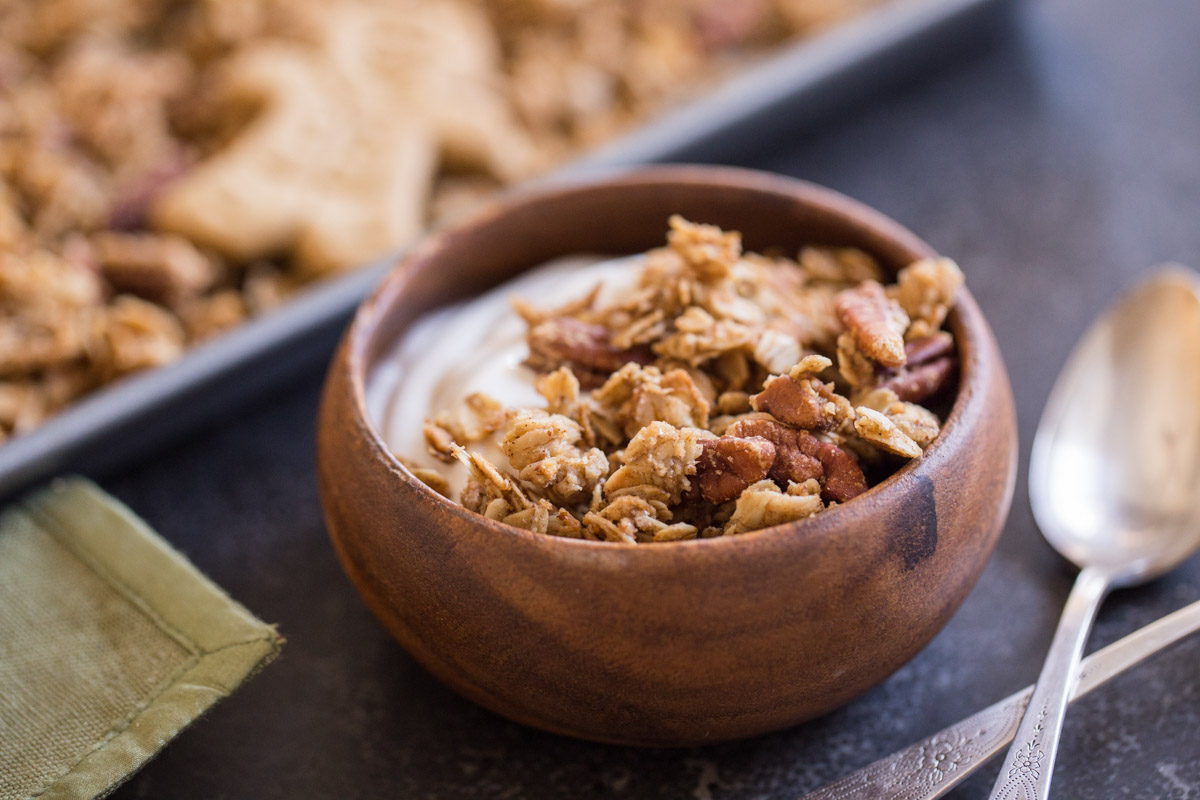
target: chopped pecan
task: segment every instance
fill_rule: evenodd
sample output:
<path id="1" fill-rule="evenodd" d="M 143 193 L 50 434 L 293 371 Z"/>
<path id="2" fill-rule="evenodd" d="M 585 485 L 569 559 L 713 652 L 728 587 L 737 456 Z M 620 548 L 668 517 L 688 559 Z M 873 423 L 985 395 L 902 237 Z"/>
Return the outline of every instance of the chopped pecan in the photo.
<path id="1" fill-rule="evenodd" d="M 703 441 L 703 451 L 697 463 L 695 484 L 701 497 L 709 502 L 719 504 L 736 499 L 748 486 L 766 478 L 776 456 L 776 448 L 770 441 L 762 437 L 742 438 L 731 436 Z"/>
<path id="2" fill-rule="evenodd" d="M 776 454 L 768 475 L 782 485 L 786 485 L 790 482 L 801 483 L 810 479 L 820 479 L 823 475 L 823 467 L 815 454 L 806 452 L 801 443 L 804 437 L 812 438 L 808 434 L 768 418 L 744 418 L 732 422 L 725 430 L 725 435 L 744 438 L 761 437 L 771 442 L 776 447 Z"/>
<path id="3" fill-rule="evenodd" d="M 853 336 L 856 344 L 866 356 L 886 366 L 895 367 L 905 364 L 904 335 L 909 323 L 908 316 L 898 304 L 888 298 L 881 285 L 871 279 L 838 294 L 836 301 L 836 309 L 841 322 Z"/>
<path id="4" fill-rule="evenodd" d="M 865 492 L 867 488 L 865 477 L 858 463 L 849 453 L 832 443 L 818 439 L 806 433 L 799 443 L 806 453 L 815 457 L 820 461 L 824 473 L 821 496 L 827 501 L 844 502 Z"/>
<path id="5" fill-rule="evenodd" d="M 948 385 L 957 365 L 953 337 L 947 332 L 937 332 L 931 335 L 909 340 L 905 346 L 907 361 L 903 367 L 877 370 L 873 379 L 878 387 L 895 392 L 899 400 L 910 402 L 920 402 L 936 394 Z M 871 403 L 867 403 L 870 407 L 882 410 Z"/>
<path id="6" fill-rule="evenodd" d="M 957 368 L 957 359 L 950 357 L 942 357 L 929 362 L 896 372 L 880 382 L 880 387 L 894 391 L 900 400 L 917 403 L 936 395 L 950 384 Z"/>
<path id="7" fill-rule="evenodd" d="M 645 348 L 618 350 L 612 346 L 610 330 L 603 325 L 585 322 L 571 317 L 558 317 L 540 322 L 529 329 L 526 339 L 531 353 L 526 364 L 540 372 L 548 372 L 561 366 L 570 366 L 585 388 L 593 388 L 601 384 L 608 375 L 628 363 L 650 364 L 654 356 Z"/>
<path id="8" fill-rule="evenodd" d="M 115 230 L 133 230 L 146 227 L 149 210 L 154 200 L 175 180 L 181 177 L 190 165 L 188 155 L 181 148 L 167 154 L 162 162 L 120 188 L 110 200 L 108 227 Z"/>

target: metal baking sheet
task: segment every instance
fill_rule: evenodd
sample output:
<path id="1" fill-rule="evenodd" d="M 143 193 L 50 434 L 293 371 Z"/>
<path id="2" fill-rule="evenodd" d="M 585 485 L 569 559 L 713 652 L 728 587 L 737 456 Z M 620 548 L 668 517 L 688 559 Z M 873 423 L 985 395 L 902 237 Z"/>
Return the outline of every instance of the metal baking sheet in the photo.
<path id="1" fill-rule="evenodd" d="M 562 180 L 608 169 L 665 161 L 719 161 L 764 142 L 763 130 L 792 131 L 867 95 L 962 55 L 966 49 L 977 47 L 1003 22 L 1003 12 L 1014 0 L 897 0 L 810 39 L 786 47 L 727 80 L 699 98 L 574 161 L 540 180 Z M 305 290 L 281 309 L 247 323 L 188 352 L 179 362 L 134 376 L 89 395 L 32 432 L 0 445 L 0 496 L 5 496 L 47 477 L 69 471 L 100 475 L 173 440 L 328 358 L 349 316 L 395 261 L 394 256 Z"/>

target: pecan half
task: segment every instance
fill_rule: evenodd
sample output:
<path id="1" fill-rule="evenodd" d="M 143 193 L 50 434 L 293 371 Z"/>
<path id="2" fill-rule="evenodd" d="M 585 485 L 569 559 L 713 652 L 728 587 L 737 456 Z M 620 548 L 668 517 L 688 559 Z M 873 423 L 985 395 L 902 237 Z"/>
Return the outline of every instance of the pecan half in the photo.
<path id="1" fill-rule="evenodd" d="M 888 298 L 882 286 L 877 281 L 867 280 L 856 287 L 839 293 L 835 302 L 838 316 L 864 354 L 885 366 L 896 367 L 905 364 L 904 334 L 909 324 L 908 316 L 898 304 Z"/>
<path id="2" fill-rule="evenodd" d="M 557 317 L 540 322 L 529 329 L 526 340 L 531 353 L 526 363 L 540 372 L 548 372 L 565 365 L 571 367 L 585 388 L 594 388 L 602 383 L 608 375 L 618 370 L 627 363 L 633 362 L 645 365 L 653 362 L 653 355 L 645 348 L 618 349 L 612 346 L 610 330 L 603 325 L 585 322 L 571 317 Z"/>
<path id="3" fill-rule="evenodd" d="M 703 499 L 716 504 L 724 503 L 735 499 L 749 486 L 766 478 L 776 456 L 776 446 L 764 437 L 723 437 L 704 441 L 702 454 L 697 463 L 696 479 L 694 483 Z"/>

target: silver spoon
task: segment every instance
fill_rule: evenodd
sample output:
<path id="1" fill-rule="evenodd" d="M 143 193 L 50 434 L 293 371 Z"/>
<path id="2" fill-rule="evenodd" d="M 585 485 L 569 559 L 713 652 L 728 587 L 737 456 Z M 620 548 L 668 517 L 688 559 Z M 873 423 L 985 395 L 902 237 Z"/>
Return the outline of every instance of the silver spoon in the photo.
<path id="1" fill-rule="evenodd" d="M 1066 706 L 1092 622 L 1100 603 L 1111 588 L 1140 584 L 1171 570 L 1200 546 L 1200 276 L 1184 267 L 1165 267 L 1119 300 L 1092 325 L 1071 355 L 1050 396 L 1034 440 L 1030 465 L 1030 498 L 1034 515 L 1047 541 L 1082 570 L 1067 601 L 1031 700 L 990 797 L 994 800 L 1046 800 Z"/>

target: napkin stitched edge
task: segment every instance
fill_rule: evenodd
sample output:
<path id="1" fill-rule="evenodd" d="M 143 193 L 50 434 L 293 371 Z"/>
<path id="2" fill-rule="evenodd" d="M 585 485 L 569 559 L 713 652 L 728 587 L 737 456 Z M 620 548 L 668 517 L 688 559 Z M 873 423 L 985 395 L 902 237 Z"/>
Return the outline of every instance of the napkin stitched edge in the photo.
<path id="1" fill-rule="evenodd" d="M 188 725 L 277 657 L 283 641 L 273 626 L 262 623 L 207 578 L 124 505 L 84 478 L 62 478 L 22 502 L 25 511 L 96 575 L 144 613 L 158 627 L 191 654 L 161 685 L 123 718 L 115 720 L 107 734 L 32 797 L 38 800 L 84 800 L 108 795 Z"/>

